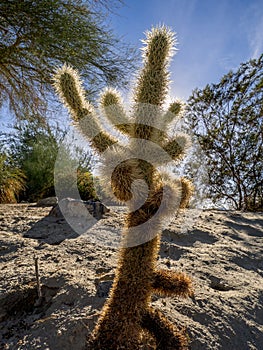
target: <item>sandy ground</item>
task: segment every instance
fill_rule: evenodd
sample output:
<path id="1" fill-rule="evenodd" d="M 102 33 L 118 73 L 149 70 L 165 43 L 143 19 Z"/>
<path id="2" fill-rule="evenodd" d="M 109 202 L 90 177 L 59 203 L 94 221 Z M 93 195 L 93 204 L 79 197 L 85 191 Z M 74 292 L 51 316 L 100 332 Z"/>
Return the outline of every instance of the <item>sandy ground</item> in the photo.
<path id="1" fill-rule="evenodd" d="M 51 208 L 41 208 L 26 204 L 17 205 L 0 205 L 0 255 L 1 262 L 0 293 L 0 349 L 22 349 L 79 350 L 83 349 L 86 337 L 93 328 L 106 297 L 113 277 L 117 259 L 117 243 L 123 209 L 112 208 L 109 214 L 91 229 L 91 234 L 79 237 L 64 220 L 46 217 Z M 192 277 L 195 290 L 195 298 L 186 300 L 154 296 L 152 303 L 167 315 L 171 321 L 186 327 L 191 342 L 190 349 L 263 350 L 263 213 L 243 213 L 231 211 L 216 211 L 210 210 L 192 214 L 190 210 L 185 214 L 187 218 L 173 221 L 163 232 L 162 243 L 158 265 L 169 269 L 187 272 Z M 37 293 L 34 261 L 34 257 L 38 258 L 39 271 L 43 302 L 39 304 Z M 196 219 L 188 225 L 194 215 Z"/>

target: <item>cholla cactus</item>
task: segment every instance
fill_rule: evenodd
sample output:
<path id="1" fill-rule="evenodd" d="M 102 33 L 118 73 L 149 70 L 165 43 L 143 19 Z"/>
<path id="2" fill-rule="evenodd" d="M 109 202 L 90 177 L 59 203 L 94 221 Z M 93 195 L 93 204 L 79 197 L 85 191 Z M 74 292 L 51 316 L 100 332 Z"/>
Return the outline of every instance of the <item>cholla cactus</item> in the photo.
<path id="1" fill-rule="evenodd" d="M 184 178 L 172 181 L 168 175 L 157 170 L 159 166 L 163 166 L 172 160 L 180 160 L 184 155 L 189 143 L 185 135 L 177 135 L 174 140 L 169 139 L 167 130 L 174 118 L 179 118 L 183 106 L 177 100 L 171 104 L 167 112 L 163 112 L 162 107 L 168 90 L 169 76 L 167 69 L 175 41 L 173 33 L 164 26 L 153 29 L 147 33 L 144 51 L 144 65 L 139 75 L 134 94 L 134 103 L 132 107 L 132 115 L 127 117 L 119 95 L 114 89 L 106 89 L 101 95 L 100 105 L 103 113 L 116 128 L 130 138 L 129 145 L 125 147 L 120 145 L 115 138 L 104 131 L 93 107 L 86 101 L 79 77 L 72 68 L 65 66 L 56 73 L 55 86 L 59 94 L 71 113 L 73 119 L 82 133 L 89 139 L 92 147 L 104 158 L 102 172 L 105 179 L 105 185 L 110 184 L 109 190 L 119 201 L 127 203 L 130 210 L 127 215 L 116 273 L 110 295 L 103 308 L 97 324 L 88 341 L 87 349 L 102 350 L 124 349 L 129 350 L 141 349 L 143 340 L 148 337 L 157 349 L 187 349 L 187 337 L 165 318 L 162 313 L 151 306 L 152 293 L 167 296 L 178 296 L 185 297 L 192 294 L 190 279 L 182 273 L 157 269 L 156 263 L 160 244 L 162 222 L 176 210 L 186 206 L 192 191 L 191 183 Z"/>

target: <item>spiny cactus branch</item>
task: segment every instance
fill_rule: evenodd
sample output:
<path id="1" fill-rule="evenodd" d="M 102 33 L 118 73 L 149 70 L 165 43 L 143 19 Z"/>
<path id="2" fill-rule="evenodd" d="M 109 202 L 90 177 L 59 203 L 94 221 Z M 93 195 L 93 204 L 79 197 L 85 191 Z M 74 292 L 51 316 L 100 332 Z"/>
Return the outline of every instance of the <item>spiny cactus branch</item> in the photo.
<path id="1" fill-rule="evenodd" d="M 186 297 L 192 295 L 192 288 L 191 281 L 189 277 L 182 273 L 166 270 L 159 270 L 155 272 L 154 281 L 153 287 L 156 293 L 165 296 L 173 296 Z"/>
<path id="2" fill-rule="evenodd" d="M 100 153 L 116 142 L 113 138 L 101 130 L 94 108 L 85 98 L 85 93 L 77 72 L 65 64 L 60 70 L 58 70 L 54 78 L 54 86 L 63 101 L 70 111 L 73 119 L 77 124 L 81 132 L 91 141 L 91 145 Z"/>
<path id="3" fill-rule="evenodd" d="M 109 122 L 115 126 L 118 130 L 125 134 L 131 135 L 131 125 L 132 121 L 127 117 L 124 109 L 122 100 L 119 93 L 115 89 L 107 88 L 102 93 L 100 97 L 100 106 L 103 114 L 107 117 Z"/>
<path id="4" fill-rule="evenodd" d="M 163 103 L 168 90 L 169 80 L 169 74 L 166 68 L 173 53 L 174 47 L 176 42 L 174 34 L 167 27 L 163 26 L 162 27 L 154 28 L 150 31 L 146 33 L 146 36 L 144 52 L 144 66 L 139 76 L 137 85 L 135 89 L 135 94 L 134 98 L 135 102 L 151 104 L 157 106 L 161 106 Z"/>
<path id="5" fill-rule="evenodd" d="M 182 331 L 169 322 L 165 316 L 158 310 L 150 308 L 143 317 L 142 326 L 155 336 L 155 338 L 157 341 L 156 350 L 176 350 L 174 349 L 187 350 L 188 348 L 188 339 L 184 336 Z"/>

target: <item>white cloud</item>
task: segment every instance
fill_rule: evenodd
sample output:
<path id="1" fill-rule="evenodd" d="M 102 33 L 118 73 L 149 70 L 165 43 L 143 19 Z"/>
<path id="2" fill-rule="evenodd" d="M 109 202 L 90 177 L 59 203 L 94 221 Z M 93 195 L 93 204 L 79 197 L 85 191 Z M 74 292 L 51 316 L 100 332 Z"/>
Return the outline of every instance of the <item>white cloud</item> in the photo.
<path id="1" fill-rule="evenodd" d="M 247 39 L 250 56 L 250 58 L 255 58 L 259 57 L 259 55 L 263 53 L 263 8 L 261 0 L 255 0 L 250 2 L 250 6 L 247 7 L 247 11 L 242 16 L 240 25 L 241 25 L 243 29 L 246 36 L 245 39 Z"/>
<path id="2" fill-rule="evenodd" d="M 251 33 L 250 41 L 251 53 L 252 58 L 256 58 L 260 56 L 263 52 L 263 15 L 262 15 L 259 20 L 257 24 L 254 28 Z"/>

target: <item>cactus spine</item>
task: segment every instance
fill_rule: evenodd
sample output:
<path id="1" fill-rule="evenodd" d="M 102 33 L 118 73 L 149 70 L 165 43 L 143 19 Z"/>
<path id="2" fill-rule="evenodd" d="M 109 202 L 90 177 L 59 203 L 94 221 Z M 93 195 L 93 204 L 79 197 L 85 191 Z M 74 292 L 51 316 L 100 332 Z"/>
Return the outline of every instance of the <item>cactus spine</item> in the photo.
<path id="1" fill-rule="evenodd" d="M 139 75 L 134 93 L 134 101 L 132 117 L 126 116 L 120 97 L 114 89 L 107 89 L 101 94 L 100 107 L 106 117 L 117 129 L 130 137 L 129 151 L 119 146 L 115 139 L 102 130 L 93 107 L 85 100 L 79 77 L 74 70 L 66 66 L 56 72 L 55 86 L 62 99 L 69 109 L 74 120 L 82 132 L 90 141 L 93 148 L 104 157 L 104 150 L 112 148 L 104 161 L 106 182 L 110 182 L 115 197 L 120 201 L 129 202 L 129 209 L 123 234 L 123 244 L 120 250 L 116 273 L 110 295 L 103 308 L 97 324 L 88 341 L 87 349 L 102 350 L 124 349 L 131 350 L 141 349 L 143 338 L 148 337 L 154 342 L 156 349 L 171 350 L 187 348 L 187 338 L 158 311 L 151 307 L 151 297 L 154 292 L 165 296 L 180 296 L 185 297 L 192 294 L 190 278 L 181 273 L 157 269 L 156 264 L 160 243 L 162 221 L 176 209 L 171 203 L 177 203 L 177 207 L 183 208 L 187 205 L 192 191 L 191 183 L 184 178 L 172 182 L 167 175 L 158 173 L 156 165 L 165 165 L 170 159 L 181 160 L 188 146 L 188 140 L 183 134 L 170 141 L 166 131 L 173 119 L 178 117 L 182 107 L 179 101 L 173 102 L 166 113 L 161 110 L 168 90 L 169 82 L 168 65 L 175 41 L 173 33 L 165 27 L 161 26 L 153 29 L 147 33 L 144 51 L 144 65 Z M 125 155 L 126 161 L 120 161 L 112 173 L 107 174 L 107 164 L 120 154 Z M 132 193 L 132 185 L 135 180 L 143 181 L 148 187 L 146 193 L 139 185 Z M 158 145 L 169 157 L 160 157 L 154 147 L 149 150 L 148 143 Z M 145 197 L 144 203 L 137 207 L 141 197 Z M 153 159 L 157 164 L 152 164 L 148 159 Z"/>

